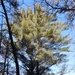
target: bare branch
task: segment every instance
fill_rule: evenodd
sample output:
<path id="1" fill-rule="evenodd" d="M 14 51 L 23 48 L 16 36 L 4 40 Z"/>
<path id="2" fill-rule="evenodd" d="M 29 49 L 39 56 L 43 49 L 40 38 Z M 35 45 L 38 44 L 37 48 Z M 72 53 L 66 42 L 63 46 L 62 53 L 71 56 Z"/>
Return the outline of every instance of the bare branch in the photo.
<path id="1" fill-rule="evenodd" d="M 46 4 L 51 7 L 51 8 L 56 9 L 63 11 L 75 11 L 75 8 L 71 8 L 61 7 L 52 6 L 49 2 L 46 1 L 48 0 L 45 0 Z"/>

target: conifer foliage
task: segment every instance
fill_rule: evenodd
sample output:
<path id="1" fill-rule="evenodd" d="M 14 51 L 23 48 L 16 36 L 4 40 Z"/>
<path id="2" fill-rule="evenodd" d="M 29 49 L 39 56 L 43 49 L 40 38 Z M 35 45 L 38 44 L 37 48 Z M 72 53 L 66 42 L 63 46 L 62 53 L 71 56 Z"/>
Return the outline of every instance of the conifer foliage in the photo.
<path id="1" fill-rule="evenodd" d="M 25 50 L 29 56 L 32 61 L 34 61 L 38 60 L 40 66 L 42 66 L 44 64 L 48 65 L 49 64 L 50 66 L 58 62 L 58 60 L 59 62 L 61 58 L 59 58 L 60 54 L 58 54 L 62 51 L 67 51 L 69 47 L 64 47 L 64 45 L 68 44 L 70 42 L 70 38 L 68 41 L 68 35 L 66 36 L 62 36 L 61 32 L 67 28 L 67 25 L 63 24 L 65 23 L 55 21 L 52 19 L 55 19 L 56 15 L 57 12 L 56 12 L 52 14 L 50 14 L 49 10 L 46 9 L 42 7 L 38 4 L 36 4 L 35 7 L 35 9 L 33 10 L 29 8 L 25 11 L 23 8 L 19 11 L 18 12 L 16 16 L 14 13 L 13 18 L 13 22 L 12 22 L 13 24 L 11 28 L 13 33 L 13 36 L 16 38 L 17 42 L 17 46 L 20 50 L 21 49 L 25 47 L 26 47 L 26 50 Z M 39 72 L 41 73 L 37 75 L 41 75 L 43 71 L 41 72 Z M 35 69 L 34 67 L 33 70 Z"/>

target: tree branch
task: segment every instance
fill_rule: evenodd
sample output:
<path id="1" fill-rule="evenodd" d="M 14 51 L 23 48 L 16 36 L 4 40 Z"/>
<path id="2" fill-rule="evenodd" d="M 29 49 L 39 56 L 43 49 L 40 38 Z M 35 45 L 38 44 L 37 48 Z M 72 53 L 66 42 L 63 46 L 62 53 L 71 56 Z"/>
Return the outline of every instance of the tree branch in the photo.
<path id="1" fill-rule="evenodd" d="M 62 7 L 58 7 L 52 6 L 49 2 L 48 4 L 47 0 L 45 0 L 46 4 L 52 8 L 54 9 L 58 9 L 62 11 L 75 11 L 75 8 L 70 8 Z"/>
<path id="2" fill-rule="evenodd" d="M 13 41 L 11 28 L 9 24 L 9 22 L 6 9 L 4 4 L 3 1 L 4 0 L 1 0 L 1 4 L 3 8 L 6 20 L 8 29 L 10 39 L 11 43 L 11 45 L 13 52 L 14 57 L 16 66 L 16 75 L 19 75 L 19 66 L 17 56 L 17 50 L 15 46 L 14 47 L 14 42 Z"/>

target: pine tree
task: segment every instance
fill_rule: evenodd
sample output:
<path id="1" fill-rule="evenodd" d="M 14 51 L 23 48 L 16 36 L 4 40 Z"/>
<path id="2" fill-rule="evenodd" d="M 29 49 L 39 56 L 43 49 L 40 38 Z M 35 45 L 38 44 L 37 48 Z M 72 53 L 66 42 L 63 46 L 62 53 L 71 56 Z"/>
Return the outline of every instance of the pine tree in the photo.
<path id="1" fill-rule="evenodd" d="M 16 16 L 14 13 L 13 22 L 12 29 L 14 37 L 17 39 L 18 43 L 18 45 L 17 43 L 19 49 L 23 49 L 21 48 L 25 47 L 27 48 L 26 52 L 27 52 L 31 59 L 31 60 L 35 61 L 36 59 L 38 60 L 40 65 L 44 64 L 42 63 L 52 65 L 56 63 L 58 60 L 59 62 L 60 57 L 59 59 L 59 53 L 62 51 L 67 51 L 69 47 L 64 47 L 64 45 L 68 44 L 70 41 L 70 39 L 68 39 L 68 35 L 66 36 L 62 36 L 61 32 L 67 28 L 67 24 L 66 26 L 65 24 L 61 22 L 53 21 L 53 20 L 55 17 L 57 12 L 56 12 L 53 14 L 47 13 L 49 12 L 46 8 L 46 10 L 38 4 L 36 6 L 35 4 L 35 8 L 34 13 L 29 7 L 26 11 L 23 9 L 22 8 L 20 12 L 19 10 Z"/>

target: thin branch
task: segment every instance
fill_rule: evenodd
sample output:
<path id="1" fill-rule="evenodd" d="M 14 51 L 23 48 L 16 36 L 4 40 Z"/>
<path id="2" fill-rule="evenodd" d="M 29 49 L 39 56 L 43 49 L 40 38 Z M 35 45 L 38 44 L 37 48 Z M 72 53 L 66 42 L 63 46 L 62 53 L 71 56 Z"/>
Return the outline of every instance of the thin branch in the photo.
<path id="1" fill-rule="evenodd" d="M 45 0 L 46 4 L 51 7 L 51 8 L 56 9 L 63 11 L 75 11 L 75 8 L 71 8 L 61 7 L 57 7 L 53 6 L 48 2 Z"/>
<path id="2" fill-rule="evenodd" d="M 17 50 L 15 46 L 14 47 L 14 42 L 13 41 L 11 28 L 9 24 L 9 22 L 6 9 L 4 4 L 3 1 L 4 0 L 1 0 L 1 4 L 3 8 L 5 14 L 7 25 L 9 33 L 10 41 L 11 41 L 11 45 L 13 52 L 14 58 L 15 58 L 16 70 L 16 75 L 19 75 L 19 66 L 17 56 Z"/>
<path id="3" fill-rule="evenodd" d="M 44 68 L 40 74 L 41 75 L 45 72 L 46 69 L 47 71 L 48 67 L 47 67 L 45 68 Z"/>

